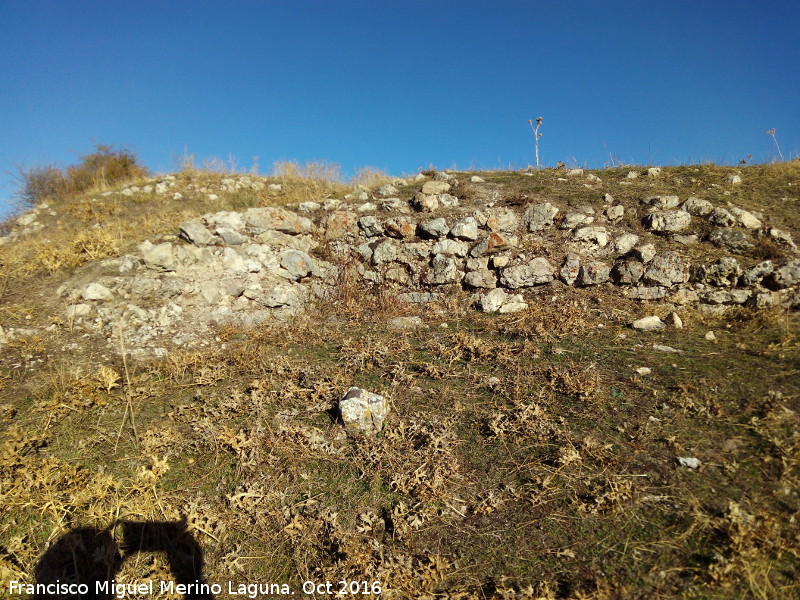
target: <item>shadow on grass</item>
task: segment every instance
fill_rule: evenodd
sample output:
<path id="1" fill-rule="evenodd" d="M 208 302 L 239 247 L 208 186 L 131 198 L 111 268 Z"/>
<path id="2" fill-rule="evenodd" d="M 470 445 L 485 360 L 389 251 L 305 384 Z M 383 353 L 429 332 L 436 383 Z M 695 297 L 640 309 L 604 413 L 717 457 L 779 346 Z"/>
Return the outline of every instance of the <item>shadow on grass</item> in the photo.
<path id="1" fill-rule="evenodd" d="M 182 588 L 185 600 L 214 600 L 203 577 L 203 554 L 199 544 L 187 530 L 186 520 L 177 521 L 151 522 L 119 521 L 107 529 L 79 528 L 70 531 L 57 540 L 42 556 L 35 570 L 36 592 L 31 596 L 33 600 L 92 599 L 103 600 L 117 597 L 121 586 L 125 586 L 125 595 L 135 595 L 137 591 L 115 581 L 115 577 L 126 560 L 140 552 L 162 552 L 166 555 L 177 590 Z M 121 547 L 115 541 L 111 533 L 115 526 L 122 526 L 123 540 Z M 155 580 L 153 592 L 160 592 L 161 582 Z M 189 587 L 177 588 L 178 584 Z"/>

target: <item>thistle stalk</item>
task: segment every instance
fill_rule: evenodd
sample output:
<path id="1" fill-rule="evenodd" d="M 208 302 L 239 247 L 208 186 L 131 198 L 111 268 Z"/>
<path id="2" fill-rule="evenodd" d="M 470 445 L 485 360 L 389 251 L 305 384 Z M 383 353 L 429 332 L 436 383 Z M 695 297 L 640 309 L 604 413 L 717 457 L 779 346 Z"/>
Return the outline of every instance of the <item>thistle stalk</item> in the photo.
<path id="1" fill-rule="evenodd" d="M 536 166 L 537 170 L 540 166 L 539 159 L 539 139 L 543 134 L 539 133 L 539 129 L 543 121 L 543 117 L 537 117 L 536 122 L 535 128 L 531 119 L 527 120 L 534 134 L 535 142 L 535 152 Z"/>
<path id="2" fill-rule="evenodd" d="M 775 135 L 776 130 L 777 129 L 773 128 L 769 130 L 768 129 L 767 133 L 772 136 L 779 154 L 781 161 L 785 161 L 783 156 Z"/>

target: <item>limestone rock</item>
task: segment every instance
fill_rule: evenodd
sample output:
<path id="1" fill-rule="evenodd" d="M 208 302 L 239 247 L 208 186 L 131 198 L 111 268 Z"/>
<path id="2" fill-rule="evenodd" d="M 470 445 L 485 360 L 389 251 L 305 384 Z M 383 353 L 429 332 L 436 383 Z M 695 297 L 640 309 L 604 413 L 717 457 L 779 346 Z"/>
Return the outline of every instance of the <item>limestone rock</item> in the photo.
<path id="1" fill-rule="evenodd" d="M 287 210 L 275 207 L 262 207 L 260 208 L 249 208 L 244 214 L 244 219 L 248 226 L 266 229 L 272 229 L 291 234 L 310 233 L 313 229 L 313 224 L 307 217 L 303 217 Z"/>
<path id="2" fill-rule="evenodd" d="M 726 248 L 731 251 L 741 253 L 746 251 L 754 247 L 747 234 L 741 231 L 724 228 L 717 228 L 712 230 L 708 237 L 709 242 L 718 247 Z"/>
<path id="3" fill-rule="evenodd" d="M 774 267 L 772 261 L 766 260 L 748 269 L 744 270 L 739 280 L 739 285 L 747 287 L 754 285 L 762 281 L 764 277 L 768 275 L 774 271 Z"/>
<path id="4" fill-rule="evenodd" d="M 205 246 L 214 244 L 219 242 L 219 238 L 215 236 L 204 226 L 200 220 L 194 219 L 181 224 L 179 228 L 181 238 L 198 246 Z"/>
<path id="5" fill-rule="evenodd" d="M 493 232 L 478 243 L 470 252 L 470 256 L 478 257 L 511 247 L 517 246 L 519 242 L 517 237 L 509 234 L 497 232 Z"/>
<path id="6" fill-rule="evenodd" d="M 387 324 L 390 329 L 398 330 L 415 329 L 424 325 L 422 318 L 418 316 L 402 316 L 398 317 L 395 317 L 389 320 Z"/>
<path id="7" fill-rule="evenodd" d="M 356 236 L 359 231 L 358 218 L 355 213 L 348 211 L 334 211 L 329 214 L 326 221 L 326 225 L 325 238 L 329 240 L 334 240 L 350 236 Z"/>
<path id="8" fill-rule="evenodd" d="M 616 263 L 612 269 L 610 274 L 613 281 L 618 284 L 623 284 L 630 285 L 638 283 L 644 273 L 644 265 L 639 261 L 632 259 L 625 259 Z"/>
<path id="9" fill-rule="evenodd" d="M 728 304 L 745 304 L 752 294 L 751 290 L 743 289 L 734 289 L 714 290 L 712 289 L 701 294 L 702 300 L 709 304 L 721 305 Z"/>
<path id="10" fill-rule="evenodd" d="M 530 232 L 541 231 L 550 228 L 553 224 L 555 217 L 558 213 L 558 209 L 550 203 L 544 203 L 542 204 L 535 204 L 528 205 L 523 214 L 523 220 Z"/>
<path id="11" fill-rule="evenodd" d="M 679 197 L 674 195 L 664 195 L 660 196 L 653 196 L 647 197 L 642 200 L 642 204 L 647 206 L 654 210 L 665 211 L 677 207 L 680 202 Z"/>
<path id="12" fill-rule="evenodd" d="M 291 307 L 298 306 L 302 301 L 301 295 L 298 286 L 291 284 L 279 284 L 262 294 L 258 294 L 252 299 L 270 308 Z"/>
<path id="13" fill-rule="evenodd" d="M 577 281 L 579 285 L 584 286 L 597 285 L 608 281 L 609 277 L 610 269 L 608 265 L 602 262 L 596 261 L 592 261 L 583 264 L 580 269 L 579 275 Z"/>
<path id="14" fill-rule="evenodd" d="M 684 203 L 682 207 L 683 210 L 689 213 L 693 216 L 705 216 L 711 213 L 714 209 L 713 204 L 707 200 L 702 199 L 695 197 L 689 197 Z"/>
<path id="15" fill-rule="evenodd" d="M 733 227 L 737 222 L 737 220 L 731 212 L 726 209 L 721 207 L 718 207 L 709 213 L 708 219 L 710 224 L 719 227 Z"/>
<path id="16" fill-rule="evenodd" d="M 428 181 L 423 184 L 422 189 L 422 193 L 426 195 L 434 195 L 443 194 L 449 192 L 451 188 L 450 184 L 443 181 Z"/>
<path id="17" fill-rule="evenodd" d="M 687 263 L 675 252 L 666 252 L 655 256 L 646 268 L 643 277 L 643 282 L 668 287 L 678 283 L 683 283 L 688 281 L 689 273 L 689 268 Z"/>
<path id="18" fill-rule="evenodd" d="M 626 288 L 626 296 L 632 299 L 653 301 L 666 297 L 666 292 L 665 288 L 654 286 L 633 286 L 635 287 Z"/>
<path id="19" fill-rule="evenodd" d="M 494 289 L 497 285 L 497 276 L 492 270 L 485 269 L 468 272 L 464 279 L 464 283 L 468 286 L 473 288 Z"/>
<path id="20" fill-rule="evenodd" d="M 694 290 L 688 289 L 680 289 L 670 296 L 669 301 L 675 304 L 684 305 L 695 303 L 699 301 L 699 296 Z"/>
<path id="21" fill-rule="evenodd" d="M 572 238 L 576 241 L 590 243 L 602 248 L 606 246 L 608 242 L 608 234 L 605 227 L 583 227 L 576 230 L 573 234 Z"/>
<path id="22" fill-rule="evenodd" d="M 475 218 L 471 216 L 467 216 L 453 224 L 450 231 L 451 235 L 459 239 L 470 241 L 475 241 L 478 237 L 478 224 Z"/>
<path id="23" fill-rule="evenodd" d="M 432 220 L 425 222 L 419 224 L 419 231 L 422 237 L 435 239 L 438 238 L 446 237 L 450 231 L 446 221 L 444 218 L 437 218 Z"/>
<path id="24" fill-rule="evenodd" d="M 365 216 L 358 219 L 358 226 L 367 238 L 376 237 L 382 235 L 383 229 L 379 221 L 373 216 Z"/>
<path id="25" fill-rule="evenodd" d="M 427 278 L 428 283 L 436 285 L 440 285 L 456 283 L 460 282 L 464 275 L 459 269 L 459 263 L 453 258 L 440 254 L 436 254 L 433 258 L 430 271 Z"/>
<path id="26" fill-rule="evenodd" d="M 527 263 L 503 269 L 500 276 L 500 281 L 503 286 L 513 289 L 524 287 L 530 287 L 551 282 L 554 278 L 555 268 L 546 258 L 540 257 L 534 259 Z"/>
<path id="27" fill-rule="evenodd" d="M 631 251 L 639 240 L 639 236 L 631 233 L 627 233 L 622 235 L 615 240 L 615 248 L 616 252 L 622 255 L 626 254 Z"/>
<path id="28" fill-rule="evenodd" d="M 482 257 L 480 258 L 471 258 L 467 259 L 465 267 L 468 272 L 484 270 L 488 269 L 490 260 L 489 257 Z"/>
<path id="29" fill-rule="evenodd" d="M 448 256 L 465 257 L 470 247 L 464 242 L 451 239 L 443 239 L 435 243 L 430 250 L 432 254 L 442 254 Z"/>
<path id="30" fill-rule="evenodd" d="M 770 238 L 776 241 L 780 244 L 785 246 L 793 250 L 797 249 L 792 237 L 789 233 L 776 228 L 770 228 L 767 233 Z"/>
<path id="31" fill-rule="evenodd" d="M 683 329 L 683 321 L 677 313 L 673 311 L 668 317 L 668 323 L 677 329 Z"/>
<path id="32" fill-rule="evenodd" d="M 409 292 L 405 293 L 398 294 L 398 300 L 405 302 L 419 304 L 425 304 L 435 302 L 442 299 L 443 295 L 441 293 L 429 292 Z"/>
<path id="33" fill-rule="evenodd" d="M 500 207 L 502 208 L 492 208 L 487 211 L 486 227 L 493 232 L 504 232 L 513 233 L 518 229 L 519 225 L 518 217 L 514 211 L 508 208 Z"/>
<path id="34" fill-rule="evenodd" d="M 86 286 L 80 295 L 84 300 L 91 301 L 98 301 L 109 300 L 113 298 L 113 293 L 109 288 L 99 283 L 95 282 Z"/>
<path id="35" fill-rule="evenodd" d="M 173 250 L 172 244 L 167 242 L 153 246 L 143 254 L 142 258 L 146 266 L 153 270 L 165 272 L 175 271 L 177 267 L 177 262 Z"/>
<path id="36" fill-rule="evenodd" d="M 437 195 L 431 194 L 420 193 L 415 195 L 412 201 L 412 205 L 414 209 L 420 212 L 433 212 L 437 210 L 439 206 L 439 200 Z M 435 182 L 427 182 L 430 183 L 437 183 Z"/>
<path id="37" fill-rule="evenodd" d="M 760 229 L 762 226 L 762 222 L 751 213 L 740 208 L 732 207 L 729 212 L 737 219 L 737 224 L 747 229 Z"/>
<path id="38" fill-rule="evenodd" d="M 385 197 L 393 196 L 398 194 L 398 189 L 394 185 L 390 184 L 385 184 L 378 188 L 377 193 L 382 196 Z"/>
<path id="39" fill-rule="evenodd" d="M 646 331 L 650 331 L 662 329 L 667 326 L 659 317 L 654 315 L 646 317 L 636 320 L 631 324 L 634 329 Z"/>
<path id="40" fill-rule="evenodd" d="M 604 212 L 609 221 L 614 222 L 619 221 L 624 216 L 625 210 L 622 205 L 614 205 L 606 208 Z"/>
<path id="41" fill-rule="evenodd" d="M 417 223 L 409 217 L 405 217 L 401 216 L 390 219 L 384 222 L 384 230 L 387 236 L 398 238 L 411 238 L 415 235 Z"/>
<path id="42" fill-rule="evenodd" d="M 83 303 L 68 305 L 65 314 L 68 320 L 74 320 L 78 318 L 87 316 L 91 313 L 92 309 L 91 305 Z M 2 343 L 2 332 L 2 328 L 0 328 L 0 343 Z"/>
<path id="43" fill-rule="evenodd" d="M 316 264 L 313 258 L 306 253 L 298 250 L 285 250 L 280 257 L 280 265 L 287 270 L 294 280 L 299 280 L 313 274 L 316 269 Z"/>
<path id="44" fill-rule="evenodd" d="M 654 258 L 656 254 L 656 250 L 654 244 L 645 244 L 633 249 L 630 254 L 634 258 L 640 261 L 645 264 L 650 262 Z"/>
<path id="45" fill-rule="evenodd" d="M 200 295 L 208 305 L 217 305 L 224 297 L 219 285 L 216 281 L 205 281 L 200 283 Z"/>
<path id="46" fill-rule="evenodd" d="M 373 246 L 372 251 L 372 257 L 371 257 L 373 265 L 378 265 L 383 263 L 395 261 L 399 255 L 399 249 L 396 243 L 391 240 L 384 240 Z"/>
<path id="47" fill-rule="evenodd" d="M 351 387 L 339 402 L 339 412 L 347 432 L 374 435 L 381 431 L 385 420 L 389 412 L 389 404 L 386 398 L 382 396 L 357 387 Z"/>
<path id="48" fill-rule="evenodd" d="M 780 290 L 800 283 L 800 260 L 795 259 L 790 261 L 784 266 L 777 268 L 764 279 L 764 286 L 772 290 Z"/>
<path id="49" fill-rule="evenodd" d="M 588 225 L 594 221 L 594 217 L 583 213 L 571 212 L 566 214 L 559 225 L 559 229 L 566 230 L 570 230 L 582 225 Z"/>
<path id="50" fill-rule="evenodd" d="M 497 288 L 492 290 L 482 297 L 479 303 L 482 311 L 488 313 L 498 312 L 505 313 L 512 313 L 527 309 L 527 304 L 524 302 L 521 294 L 511 295 L 501 288 Z"/>
<path id="51" fill-rule="evenodd" d="M 240 232 L 244 230 L 246 226 L 241 213 L 230 211 L 221 211 L 205 217 L 206 222 L 212 227 L 223 227 L 232 229 Z"/>
<path id="52" fill-rule="evenodd" d="M 731 257 L 723 257 L 709 265 L 699 265 L 695 270 L 695 278 L 697 281 L 719 287 L 730 287 L 736 285 L 742 273 L 742 271 L 737 260 Z"/>
<path id="53" fill-rule="evenodd" d="M 691 215 L 687 212 L 680 210 L 668 210 L 664 211 L 656 211 L 647 216 L 644 222 L 646 228 L 652 231 L 663 233 L 679 232 L 684 230 L 690 226 L 691 222 Z"/>
<path id="54" fill-rule="evenodd" d="M 559 270 L 559 279 L 567 285 L 573 285 L 577 279 L 580 272 L 580 258 L 575 254 L 570 253 L 566 255 L 562 264 Z"/>
<path id="55" fill-rule="evenodd" d="M 439 203 L 442 207 L 449 208 L 455 207 L 459 205 L 459 201 L 457 197 L 450 194 L 439 194 L 436 196 Z"/>
<path id="56" fill-rule="evenodd" d="M 285 247 L 309 252 L 319 245 L 310 235 L 291 235 L 275 230 L 269 230 L 259 234 L 255 238 L 259 244 L 278 247 Z"/>
<path id="57" fill-rule="evenodd" d="M 226 245 L 240 245 L 247 242 L 248 238 L 235 229 L 228 227 L 216 227 L 216 233 Z"/>
<path id="58" fill-rule="evenodd" d="M 314 212 L 319 210 L 323 207 L 319 203 L 312 201 L 305 201 L 298 205 L 298 210 L 305 212 Z"/>

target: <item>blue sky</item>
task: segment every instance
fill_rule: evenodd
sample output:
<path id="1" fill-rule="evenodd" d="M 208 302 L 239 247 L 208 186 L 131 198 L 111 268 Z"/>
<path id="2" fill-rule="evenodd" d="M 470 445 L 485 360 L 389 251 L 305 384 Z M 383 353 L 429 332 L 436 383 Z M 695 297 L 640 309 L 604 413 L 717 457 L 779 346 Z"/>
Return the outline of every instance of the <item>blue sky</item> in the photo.
<path id="1" fill-rule="evenodd" d="M 400 176 L 425 168 L 519 168 L 534 163 L 533 136 L 526 119 L 542 116 L 541 162 L 548 167 L 558 162 L 600 168 L 612 153 L 628 163 L 668 165 L 707 161 L 734 163 L 749 153 L 759 162 L 777 159 L 777 150 L 767 130 L 774 127 L 784 157 L 800 155 L 800 1 L 533 2 L 288 0 L 280 2 L 0 0 L 0 213 L 14 191 L 10 175 L 18 165 L 69 164 L 101 142 L 129 147 L 155 172 L 173 171 L 184 148 L 198 157 L 234 155 L 245 169 L 256 155 L 265 174 L 275 160 L 326 160 L 340 163 L 346 172 L 367 164 Z"/>

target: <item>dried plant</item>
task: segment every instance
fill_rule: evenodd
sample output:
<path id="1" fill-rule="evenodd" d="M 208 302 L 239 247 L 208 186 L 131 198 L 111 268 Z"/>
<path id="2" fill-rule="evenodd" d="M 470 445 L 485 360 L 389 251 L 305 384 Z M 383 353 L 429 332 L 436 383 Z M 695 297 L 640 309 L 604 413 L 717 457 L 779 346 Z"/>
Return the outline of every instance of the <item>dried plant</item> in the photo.
<path id="1" fill-rule="evenodd" d="M 527 120 L 533 132 L 535 140 L 535 154 L 536 166 L 537 170 L 540 166 L 539 155 L 539 140 L 543 134 L 539 132 L 540 127 L 543 122 L 543 117 L 537 117 L 536 122 L 535 128 L 531 119 Z"/>

